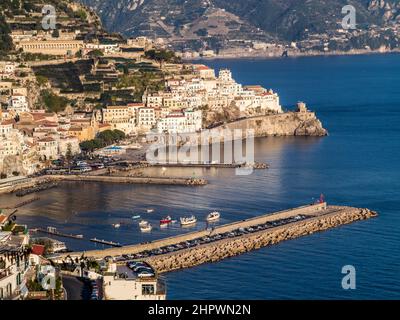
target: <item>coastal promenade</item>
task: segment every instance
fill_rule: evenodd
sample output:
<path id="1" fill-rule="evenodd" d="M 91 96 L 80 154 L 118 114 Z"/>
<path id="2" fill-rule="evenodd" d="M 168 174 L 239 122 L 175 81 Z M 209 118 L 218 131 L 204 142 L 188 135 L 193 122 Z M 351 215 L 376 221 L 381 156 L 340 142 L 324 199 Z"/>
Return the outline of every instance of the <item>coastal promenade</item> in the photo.
<path id="1" fill-rule="evenodd" d="M 217 261 L 279 242 L 346 224 L 354 221 L 367 219 L 376 216 L 376 213 L 366 209 L 338 206 L 329 206 L 325 203 L 319 203 L 268 214 L 249 219 L 228 224 L 212 229 L 203 230 L 141 244 L 132 245 L 116 248 L 71 253 L 59 255 L 55 260 L 62 260 L 69 255 L 73 257 L 84 255 L 88 257 L 101 258 L 108 256 L 119 256 L 129 254 L 139 254 L 143 252 L 159 249 L 202 238 L 228 233 L 239 229 L 252 228 L 285 219 L 289 219 L 293 222 L 254 232 L 247 232 L 238 236 L 231 237 L 192 247 L 174 252 L 151 256 L 144 259 L 159 273 L 195 266 L 204 263 Z M 297 220 L 300 216 L 301 220 Z"/>

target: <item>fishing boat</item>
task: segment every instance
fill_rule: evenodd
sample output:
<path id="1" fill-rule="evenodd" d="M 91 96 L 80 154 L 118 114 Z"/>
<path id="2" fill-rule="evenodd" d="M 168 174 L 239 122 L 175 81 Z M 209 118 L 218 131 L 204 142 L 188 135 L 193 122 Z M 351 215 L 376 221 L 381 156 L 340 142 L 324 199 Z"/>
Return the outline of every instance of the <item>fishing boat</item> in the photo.
<path id="1" fill-rule="evenodd" d="M 146 212 L 149 213 L 153 213 L 154 211 L 154 209 L 147 209 Z"/>
<path id="2" fill-rule="evenodd" d="M 150 224 L 148 223 L 150 222 L 144 221 L 146 220 L 141 220 L 139 223 L 139 227 L 144 227 Z"/>
<path id="3" fill-rule="evenodd" d="M 140 227 L 141 232 L 148 232 L 152 231 L 152 227 L 151 224 L 147 224 L 146 226 Z"/>
<path id="4" fill-rule="evenodd" d="M 172 218 L 169 216 L 166 217 L 160 220 L 160 225 L 167 225 L 171 223 L 172 222 Z"/>
<path id="5" fill-rule="evenodd" d="M 197 221 L 196 217 L 193 215 L 189 217 L 186 217 L 180 218 L 180 222 L 182 226 L 191 225 L 196 223 Z"/>
<path id="6" fill-rule="evenodd" d="M 132 215 L 132 219 L 136 220 L 141 218 L 141 216 L 139 215 L 134 215 L 133 217 Z"/>
<path id="7" fill-rule="evenodd" d="M 215 211 L 213 212 L 212 212 L 208 215 L 206 219 L 208 223 L 209 222 L 212 222 L 220 219 L 220 215 L 221 216 L 219 212 Z"/>

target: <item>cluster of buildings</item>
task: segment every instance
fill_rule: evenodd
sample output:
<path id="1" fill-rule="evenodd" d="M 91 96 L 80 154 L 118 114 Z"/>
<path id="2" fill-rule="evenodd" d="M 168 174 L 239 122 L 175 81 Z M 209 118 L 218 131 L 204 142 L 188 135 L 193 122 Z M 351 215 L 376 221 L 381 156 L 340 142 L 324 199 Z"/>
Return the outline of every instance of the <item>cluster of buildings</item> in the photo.
<path id="1" fill-rule="evenodd" d="M 16 224 L 10 221 L 10 215 L 0 213 L 0 300 L 16 300 L 28 298 L 29 294 L 33 294 L 29 287 L 29 282 L 35 282 L 40 283 L 45 276 L 49 276 L 49 270 L 55 270 L 49 266 L 50 262 L 43 258 L 44 246 L 31 245 L 30 238 L 27 226 Z M 46 299 L 47 295 L 46 291 L 34 292 L 39 293 L 42 297 Z M 56 274 L 54 273 L 52 278 L 56 279 Z"/>
<path id="2" fill-rule="evenodd" d="M 35 173 L 47 160 L 54 160 L 69 153 L 73 155 L 80 152 L 79 143 L 95 138 L 98 133 L 107 130 L 121 130 L 127 135 L 145 134 L 151 131 L 159 133 L 191 133 L 200 131 L 204 126 L 204 117 L 209 113 L 236 110 L 239 117 L 282 112 L 278 94 L 260 86 L 243 86 L 234 80 L 229 70 L 220 70 L 217 77 L 214 70 L 204 65 L 192 65 L 184 73 L 165 79 L 165 90 L 153 93 L 145 92 L 140 103 L 130 103 L 119 105 L 107 105 L 103 107 L 85 111 L 77 111 L 70 107 L 61 113 L 50 113 L 43 110 L 34 109 L 28 95 L 28 89 L 15 81 L 16 65 L 9 63 L 1 63 L 0 68 L 1 75 L 8 75 L 0 83 L 0 89 L 3 108 L 0 112 L 0 172 L 10 176 L 15 171 L 24 175 Z M 113 66 L 95 64 L 96 72 L 104 71 L 109 75 Z M 15 164 L 13 169 L 7 167 L 6 157 L 13 157 L 9 162 Z"/>
<path id="3" fill-rule="evenodd" d="M 16 73 L 17 67 L 15 63 L 0 62 L 0 72 L 2 76 L 0 83 L 0 101 L 3 106 L 0 110 L 0 173 L 4 176 L 19 174 L 28 175 L 36 172 L 43 167 L 48 160 L 55 160 L 69 152 L 73 155 L 80 152 L 79 143 L 82 134 L 91 137 L 96 134 L 92 130 L 92 124 L 90 120 L 86 120 L 84 115 L 67 116 L 66 114 L 49 113 L 44 110 L 38 110 L 33 108 L 31 100 L 28 95 L 28 88 L 19 82 Z"/>
<path id="4" fill-rule="evenodd" d="M 145 37 L 140 37 L 132 39 L 124 40 L 105 38 L 85 40 L 86 34 L 77 29 L 73 31 L 66 29 L 59 29 L 57 37 L 53 36 L 53 31 L 39 30 L 22 30 L 17 29 L 12 31 L 10 35 L 17 49 L 27 53 L 67 57 L 73 57 L 80 52 L 83 57 L 93 51 L 101 51 L 104 56 L 110 55 L 129 58 L 139 58 L 145 51 L 153 47 L 153 41 Z"/>
<path id="5" fill-rule="evenodd" d="M 110 125 L 112 129 L 123 130 L 126 134 L 145 133 L 152 130 L 161 133 L 191 133 L 200 131 L 203 126 L 203 115 L 208 112 L 220 112 L 225 109 L 237 109 L 242 116 L 257 114 L 278 113 L 282 112 L 278 94 L 259 86 L 243 86 L 234 80 L 229 70 L 221 70 L 217 78 L 214 70 L 204 65 L 193 65 L 191 72 L 183 76 L 168 78 L 165 84 L 166 89 L 155 93 L 145 92 L 142 98 L 142 103 L 129 103 L 125 105 L 112 105 L 104 107 L 95 117 L 105 125 Z"/>

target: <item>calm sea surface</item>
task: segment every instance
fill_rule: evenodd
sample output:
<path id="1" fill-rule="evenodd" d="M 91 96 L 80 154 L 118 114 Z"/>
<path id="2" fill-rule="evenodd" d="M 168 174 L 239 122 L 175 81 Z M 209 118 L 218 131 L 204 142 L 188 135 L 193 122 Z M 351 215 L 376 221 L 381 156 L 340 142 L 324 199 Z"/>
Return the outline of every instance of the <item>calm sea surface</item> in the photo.
<path id="1" fill-rule="evenodd" d="M 235 78 L 242 84 L 261 84 L 280 93 L 282 106 L 292 108 L 298 100 L 306 101 L 310 109 L 315 110 L 330 134 L 327 138 L 263 138 L 256 141 L 256 160 L 270 163 L 270 170 L 259 170 L 248 176 L 235 176 L 234 170 L 180 170 L 168 169 L 167 175 L 205 176 L 211 183 L 204 187 L 167 187 L 69 183 L 40 194 L 42 199 L 19 210 L 18 221 L 31 227 L 54 226 L 65 232 L 117 241 L 125 244 L 136 243 L 169 236 L 183 232 L 178 227 L 162 230 L 156 229 L 150 234 L 141 234 L 131 216 L 140 214 L 155 225 L 161 217 L 169 214 L 176 218 L 193 213 L 202 221 L 209 211 L 218 210 L 222 213 L 221 224 L 307 203 L 324 192 L 329 203 L 365 207 L 379 211 L 380 217 L 293 240 L 213 264 L 209 264 L 167 275 L 168 299 L 400 299 L 400 141 L 400 55 L 373 55 L 368 56 L 326 57 L 262 60 L 223 60 L 205 62 L 217 69 L 226 67 L 232 69 Z M 344 265 L 354 265 L 357 272 L 357 290 L 346 291 L 341 288 L 341 270 Z M 96 248 L 94 243 L 64 239 L 72 250 Z M 0 207 L 18 201 L 15 196 L 0 196 Z M 122 222 L 121 229 L 113 229 L 112 223 Z M 154 208 L 155 212 L 151 214 L 144 213 L 146 208 Z M 205 224 L 201 222 L 194 229 L 204 228 Z"/>

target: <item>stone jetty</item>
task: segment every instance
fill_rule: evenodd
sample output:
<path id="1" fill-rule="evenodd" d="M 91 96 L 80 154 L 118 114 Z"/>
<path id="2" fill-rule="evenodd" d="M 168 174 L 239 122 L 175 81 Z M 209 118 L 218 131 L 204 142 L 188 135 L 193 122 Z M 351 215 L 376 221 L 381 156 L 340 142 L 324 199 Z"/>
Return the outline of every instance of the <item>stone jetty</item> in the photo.
<path id="1" fill-rule="evenodd" d="M 111 248 L 103 250 L 69 253 L 70 256 L 79 256 L 83 254 L 88 257 L 101 258 L 108 256 L 135 255 L 141 256 L 146 252 L 157 252 L 169 246 L 180 245 L 200 239 L 206 237 L 210 238 L 243 229 L 252 230 L 233 237 L 222 237 L 218 240 L 181 249 L 173 252 L 152 255 L 141 259 L 147 261 L 157 272 L 162 273 L 179 269 L 193 267 L 205 263 L 214 262 L 286 240 L 292 239 L 356 221 L 376 217 L 376 213 L 368 209 L 339 206 L 329 206 L 325 203 L 318 203 L 264 215 L 224 225 L 211 229 L 207 229 L 140 244 L 130 245 L 119 248 Z M 54 261 L 60 261 L 67 256 L 61 255 Z M 269 228 L 261 229 L 256 228 L 268 224 Z M 278 221 L 285 221 L 279 225 Z"/>
<path id="2" fill-rule="evenodd" d="M 181 178 L 159 177 L 140 177 L 118 176 L 104 176 L 82 175 L 61 175 L 59 176 L 50 176 L 55 181 L 68 181 L 91 182 L 120 183 L 131 184 L 145 184 L 168 185 L 176 185 L 197 186 L 206 185 L 208 181 L 204 179 L 186 178 Z"/>
<path id="3" fill-rule="evenodd" d="M 240 237 L 226 239 L 173 253 L 152 257 L 145 260 L 159 273 L 163 273 L 175 270 L 192 267 L 206 263 L 216 262 L 231 257 L 264 247 L 276 244 L 283 241 L 292 239 L 322 231 L 360 220 L 364 220 L 378 215 L 369 209 L 365 209 L 346 207 L 329 207 L 331 213 L 318 215 L 316 217 L 263 231 L 244 235 Z"/>

